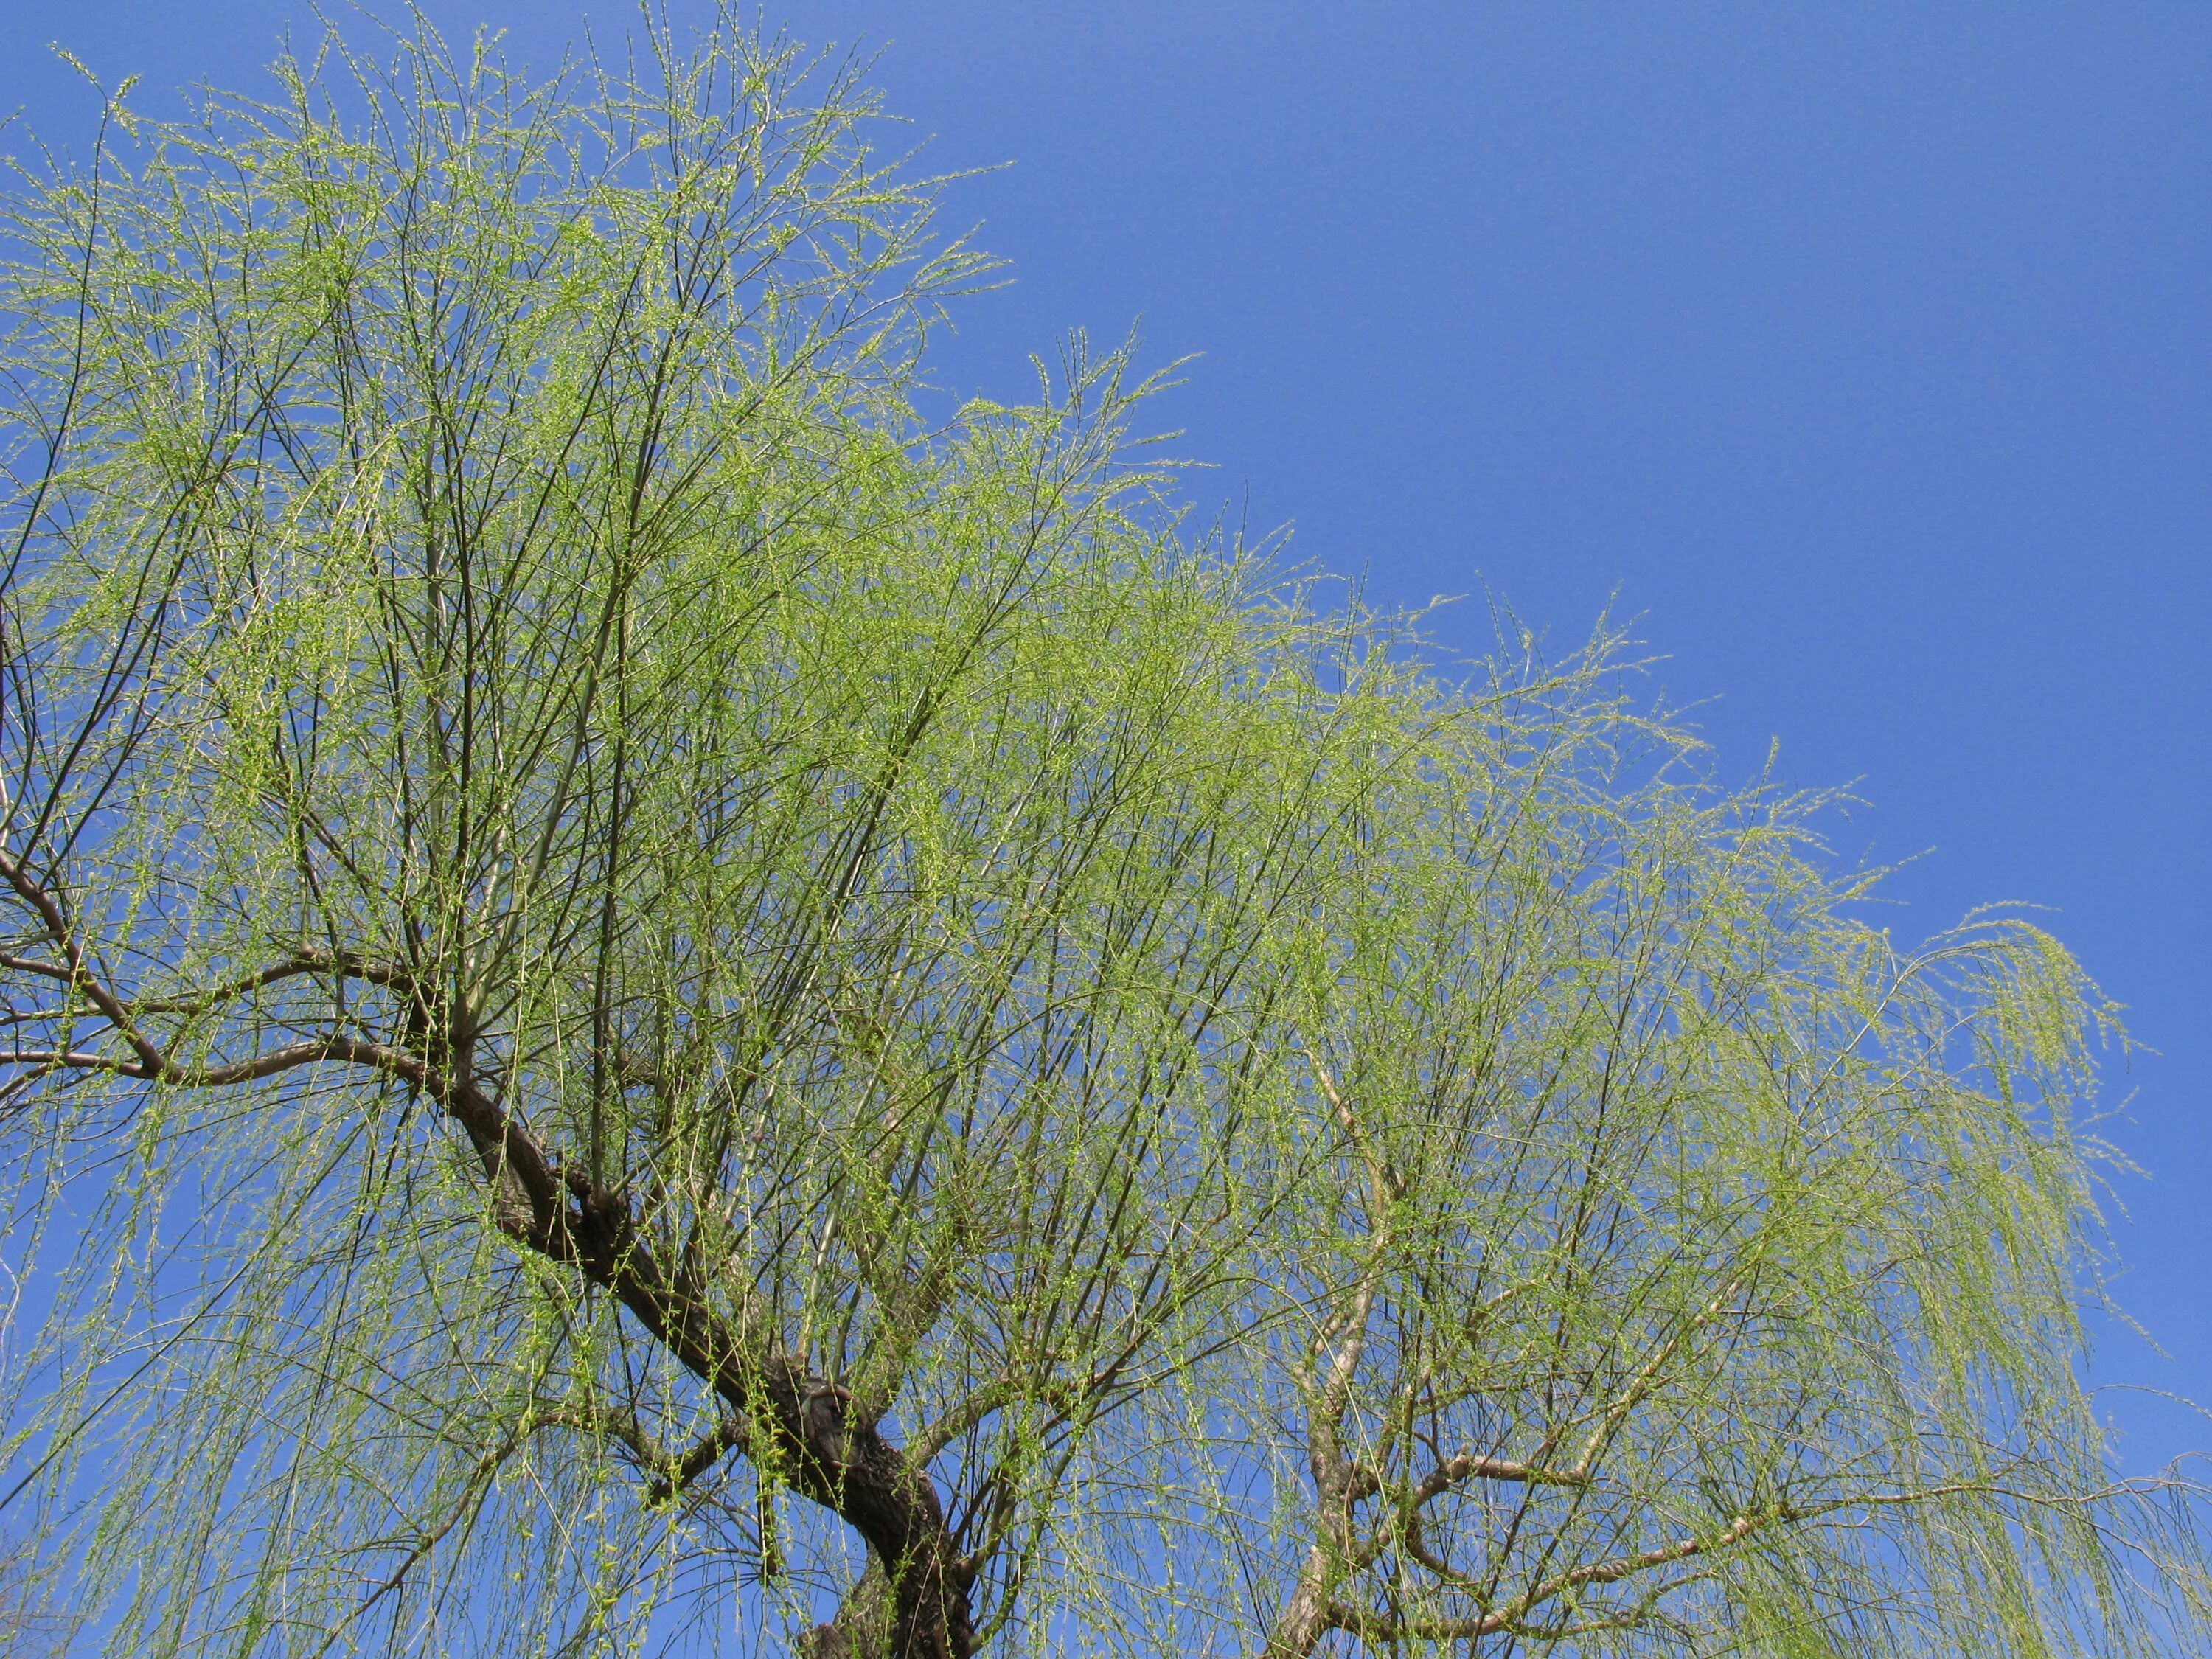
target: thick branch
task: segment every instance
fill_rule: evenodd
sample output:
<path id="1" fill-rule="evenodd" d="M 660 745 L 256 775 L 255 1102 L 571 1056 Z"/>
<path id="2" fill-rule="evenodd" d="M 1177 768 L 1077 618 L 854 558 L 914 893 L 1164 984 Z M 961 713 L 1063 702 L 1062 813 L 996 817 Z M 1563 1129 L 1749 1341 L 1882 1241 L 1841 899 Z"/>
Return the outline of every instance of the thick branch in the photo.
<path id="1" fill-rule="evenodd" d="M 1407 1491 L 1407 1496 L 1412 1506 L 1424 1504 L 1465 1481 L 1476 1480 L 1582 1487 L 1590 1484 L 1588 1474 L 1574 1469 L 1559 1470 L 1505 1460 L 1462 1453 L 1443 1462 Z"/>
<path id="2" fill-rule="evenodd" d="M 845 1391 L 820 1382 L 762 1334 L 735 1331 L 696 1291 L 678 1285 L 636 1228 L 627 1200 L 575 1168 L 562 1169 L 473 1082 L 442 1076 L 417 1062 L 423 1088 L 461 1123 L 494 1172 L 511 1171 L 531 1203 L 530 1218 L 501 1212 L 501 1228 L 535 1251 L 576 1267 L 587 1280 L 609 1291 L 689 1370 L 712 1386 L 746 1430 L 744 1450 L 757 1465 L 770 1465 L 800 1493 L 838 1514 L 884 1563 L 893 1588 L 894 1653 L 897 1659 L 965 1659 L 974 1648 L 968 1577 L 958 1562 L 937 1493 L 924 1470 L 883 1438 L 872 1422 L 848 1418 Z M 704 1443 L 692 1453 L 711 1462 Z"/>
<path id="3" fill-rule="evenodd" d="M 1342 1425 L 1382 1283 L 1395 1213 L 1407 1190 L 1401 1175 L 1370 1146 L 1356 1114 L 1313 1044 L 1301 1045 L 1318 1086 L 1365 1173 L 1369 1216 L 1368 1261 L 1350 1293 L 1350 1306 L 1320 1334 L 1305 1386 L 1309 1467 L 1316 1485 L 1319 1538 L 1310 1549 L 1291 1594 L 1271 1630 L 1264 1650 L 1269 1659 L 1303 1659 L 1332 1626 L 1331 1588 L 1352 1553 L 1352 1509 L 1361 1495 L 1361 1473 L 1342 1449 Z"/>
<path id="4" fill-rule="evenodd" d="M 131 1059 L 70 1050 L 16 1050 L 0 1060 L 38 1072 L 94 1069 L 175 1087 L 218 1087 L 253 1082 L 305 1066 L 337 1061 L 364 1066 L 410 1082 L 439 1103 L 466 1133 L 495 1191 L 510 1181 L 528 1205 L 495 1204 L 495 1223 L 519 1243 L 578 1270 L 587 1281 L 611 1292 L 690 1371 L 712 1386 L 740 1424 L 760 1425 L 747 1452 L 858 1530 L 890 1576 L 896 1659 L 963 1659 L 974 1648 L 968 1571 L 958 1559 L 936 1491 L 921 1467 L 883 1439 L 872 1421 L 849 1413 L 846 1392 L 820 1382 L 763 1334 L 733 1331 L 697 1289 L 671 1275 L 637 1228 L 628 1199 L 556 1159 L 465 1071 L 403 1048 L 340 1036 L 308 1039 L 232 1062 L 203 1066 L 178 1064 L 135 1023 L 133 1008 L 92 972 L 59 901 L 2 852 L 0 877 L 40 917 L 64 962 L 10 964 L 67 982 L 88 999 L 131 1050 Z M 194 1012 L 292 974 L 325 970 L 374 977 L 377 967 L 351 956 L 303 955 L 172 1007 Z M 723 1449 L 717 1437 L 685 1455 L 702 1469 Z"/>
<path id="5" fill-rule="evenodd" d="M 356 1039 L 328 1037 L 307 1041 L 219 1066 L 179 1066 L 148 1043 L 139 1061 L 62 1051 L 7 1055 L 16 1065 L 88 1066 L 175 1086 L 209 1087 L 251 1082 L 310 1064 L 337 1061 L 365 1066 L 416 1085 L 462 1126 L 495 1184 L 511 1179 L 528 1206 L 495 1206 L 495 1224 L 518 1243 L 575 1268 L 590 1282 L 608 1291 L 733 1411 L 733 1424 L 759 1424 L 764 1431 L 743 1449 L 858 1530 L 892 1577 L 896 1659 L 965 1659 L 974 1647 L 967 1573 L 958 1560 L 936 1491 L 921 1468 L 885 1441 L 870 1422 L 847 1419 L 844 1392 L 819 1382 L 770 1340 L 732 1331 L 697 1291 L 679 1288 L 636 1229 L 626 1200 L 556 1159 L 481 1088 L 404 1049 Z M 739 1439 L 714 1435 L 685 1454 L 663 1478 L 670 1497 Z"/>
<path id="6" fill-rule="evenodd" d="M 158 1075 L 165 1062 L 158 1049 L 137 1030 L 125 1006 L 88 967 L 82 949 L 74 937 L 60 900 L 40 885 L 14 858 L 0 851 L 0 878 L 38 915 L 44 927 L 64 957 L 64 965 L 59 976 L 84 994 L 133 1049 L 146 1076 Z M 25 963 L 31 972 L 41 971 L 42 965 Z"/>
<path id="7" fill-rule="evenodd" d="M 471 1079 L 404 1048 L 341 1036 L 307 1039 L 222 1065 L 178 1064 L 134 1024 L 131 1007 L 90 972 L 59 904 L 2 853 L 0 876 L 40 914 L 65 963 L 15 964 L 64 981 L 82 992 L 130 1047 L 131 1058 L 65 1049 L 9 1051 L 0 1061 L 41 1073 L 63 1069 L 95 1070 L 174 1087 L 220 1087 L 258 1081 L 307 1066 L 331 1062 L 357 1065 L 410 1082 L 439 1103 L 465 1130 L 496 1192 L 511 1183 L 527 1205 L 495 1204 L 495 1223 L 520 1245 L 572 1267 L 611 1294 L 732 1409 L 733 1424 L 760 1425 L 746 1452 L 851 1524 L 884 1565 L 892 1586 L 896 1659 L 964 1659 L 975 1646 L 968 1595 L 970 1575 L 958 1558 L 936 1491 L 921 1467 L 883 1439 L 872 1421 L 848 1417 L 845 1391 L 823 1385 L 762 1334 L 734 1332 L 695 1286 L 678 1284 L 640 1233 L 626 1198 L 561 1163 Z M 368 969 L 353 958 L 305 957 L 213 990 L 179 1011 L 197 1010 L 295 972 Z M 718 1433 L 685 1454 L 649 1494 L 665 1501 L 738 1440 Z"/>
<path id="8" fill-rule="evenodd" d="M 726 1418 L 680 1455 L 665 1462 L 647 1492 L 647 1502 L 656 1505 L 670 1503 L 704 1474 L 728 1450 L 741 1449 L 744 1442 L 742 1425 Z"/>

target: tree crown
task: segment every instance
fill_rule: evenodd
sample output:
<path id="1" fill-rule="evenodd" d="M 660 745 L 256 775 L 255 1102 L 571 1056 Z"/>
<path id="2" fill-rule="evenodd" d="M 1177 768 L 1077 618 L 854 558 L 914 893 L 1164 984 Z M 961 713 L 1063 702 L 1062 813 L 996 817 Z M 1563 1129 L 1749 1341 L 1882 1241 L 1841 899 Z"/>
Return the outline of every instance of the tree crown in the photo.
<path id="1" fill-rule="evenodd" d="M 872 154 L 863 82 L 724 13 L 693 45 L 663 32 L 535 85 L 416 28 L 280 62 L 268 101 L 210 95 L 191 123 L 138 122 L 121 102 L 92 162 L 28 167 L 7 205 L 3 908 L 11 1254 L 35 1314 L 7 1378 L 9 1519 L 32 1543 L 30 1589 L 113 1651 L 592 1653 L 681 1631 L 848 1654 L 1071 1649 L 1643 1653 L 2150 1652 L 2196 1636 L 2197 1560 L 2171 1492 L 2116 1484 L 2073 1366 L 2100 1256 L 2088 1115 L 2111 1011 L 2055 940 L 1996 914 L 1905 952 L 1858 915 L 1869 884 L 1819 844 L 1820 798 L 1713 786 L 1683 728 L 1631 701 L 1616 638 L 1548 662 L 1524 639 L 1464 678 L 1443 676 L 1404 621 L 1328 605 L 1269 552 L 1195 523 L 1132 424 L 1155 382 L 1075 344 L 1024 408 L 971 403 L 939 422 L 920 380 L 927 329 L 988 264 L 931 231 L 936 185 Z"/>

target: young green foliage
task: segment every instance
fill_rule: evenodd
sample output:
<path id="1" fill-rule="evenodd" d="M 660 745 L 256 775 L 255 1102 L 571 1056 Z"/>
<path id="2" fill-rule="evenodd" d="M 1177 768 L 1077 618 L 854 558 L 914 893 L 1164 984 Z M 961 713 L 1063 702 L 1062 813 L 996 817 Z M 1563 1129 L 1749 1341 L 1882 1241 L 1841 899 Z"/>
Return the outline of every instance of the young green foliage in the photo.
<path id="1" fill-rule="evenodd" d="M 1078 349 L 1028 409 L 972 404 L 933 429 L 916 380 L 927 325 L 988 266 L 929 233 L 934 186 L 873 159 L 858 78 L 749 32 L 730 9 L 694 45 L 653 28 L 620 67 L 588 58 L 537 86 L 414 30 L 281 63 L 270 102 L 210 95 L 193 124 L 112 123 L 93 163 L 27 169 L 6 210 L 9 495 L 0 717 L 9 1267 L 33 1287 L 4 1388 L 15 1607 L 111 1653 L 608 1653 L 669 1640 L 951 1658 L 979 1651 L 2124 1652 L 2197 1639 L 2187 1516 L 2113 1484 L 2071 1367 L 2091 1255 L 2094 992 L 2044 934 L 1989 919 L 1906 958 L 1858 921 L 1795 802 L 1695 784 L 1686 738 L 1623 702 L 1608 650 L 1442 684 L 1382 620 L 1320 612 L 1258 552 L 1185 530 L 1168 478 L 1127 436 L 1145 384 Z"/>

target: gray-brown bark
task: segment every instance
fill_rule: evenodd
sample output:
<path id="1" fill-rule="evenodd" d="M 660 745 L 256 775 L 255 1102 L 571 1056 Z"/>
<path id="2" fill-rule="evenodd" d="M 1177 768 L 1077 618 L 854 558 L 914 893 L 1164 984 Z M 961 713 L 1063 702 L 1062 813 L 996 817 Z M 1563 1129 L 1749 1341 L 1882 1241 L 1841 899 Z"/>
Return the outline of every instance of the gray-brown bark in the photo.
<path id="1" fill-rule="evenodd" d="M 1333 1626 L 1328 1591 L 1329 1562 L 1326 1553 L 1317 1545 L 1310 1550 L 1296 1585 L 1267 1636 L 1261 1659 L 1304 1659 Z"/>
<path id="2" fill-rule="evenodd" d="M 847 1594 L 833 1622 L 817 1627 L 801 1637 L 797 1648 L 805 1659 L 876 1659 L 890 1648 L 892 1632 L 890 1589 L 879 1557 L 870 1552 L 864 1573 Z"/>
<path id="3" fill-rule="evenodd" d="M 851 1419 L 846 1391 L 814 1376 L 769 1341 L 739 1334 L 698 1295 L 677 1284 L 635 1230 L 627 1201 L 573 1169 L 562 1170 L 475 1085 L 425 1070 L 422 1081 L 468 1132 L 495 1181 L 502 1167 L 515 1173 L 530 1203 L 529 1217 L 515 1214 L 504 1224 L 519 1240 L 610 1291 L 691 1372 L 709 1383 L 741 1422 L 757 1425 L 768 1442 L 740 1446 L 757 1464 L 769 1461 L 798 1492 L 836 1513 L 860 1534 L 889 1582 L 890 1659 L 965 1659 L 975 1649 L 967 1571 L 957 1556 L 933 1482 L 866 1421 Z M 859 1639 L 872 1624 L 862 1617 L 839 1639 Z"/>
<path id="4" fill-rule="evenodd" d="M 228 1066 L 191 1067 L 176 1063 L 120 997 L 90 969 L 61 902 L 18 863 L 0 853 L 0 876 L 36 913 L 64 961 L 10 964 L 68 984 L 84 996 L 133 1054 L 131 1061 L 65 1050 L 6 1055 L 8 1062 L 44 1072 L 95 1068 L 188 1088 L 255 1082 L 312 1064 L 350 1063 L 404 1079 L 435 1101 L 467 1134 L 494 1193 L 496 1224 L 518 1244 L 567 1266 L 617 1297 L 647 1331 L 731 1409 L 715 1439 L 775 1469 L 795 1491 L 837 1514 L 865 1540 L 875 1582 L 865 1575 L 849 1599 L 854 1615 L 824 1628 L 839 1645 L 823 1650 L 894 1659 L 967 1659 L 975 1647 L 969 1593 L 971 1572 L 959 1559 L 933 1482 L 868 1421 L 854 1415 L 847 1390 L 811 1374 L 767 1334 L 738 1331 L 698 1291 L 669 1273 L 641 1232 L 627 1198 L 559 1160 L 474 1079 L 465 1014 L 432 1020 L 418 986 L 396 985 L 413 1009 L 409 1034 L 427 1039 L 422 1054 L 409 1048 L 337 1036 L 301 1042 Z M 250 976 L 246 988 L 295 969 L 393 982 L 393 973 L 361 974 L 348 957 L 326 957 Z M 663 1496 L 691 1470 L 657 1483 Z"/>

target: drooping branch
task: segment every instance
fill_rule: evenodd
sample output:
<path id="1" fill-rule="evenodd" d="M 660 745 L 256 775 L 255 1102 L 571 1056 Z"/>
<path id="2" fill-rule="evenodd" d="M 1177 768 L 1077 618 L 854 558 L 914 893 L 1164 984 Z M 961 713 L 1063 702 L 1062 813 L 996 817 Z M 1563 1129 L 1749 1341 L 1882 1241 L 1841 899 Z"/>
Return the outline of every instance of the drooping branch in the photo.
<path id="1" fill-rule="evenodd" d="M 628 1200 L 576 1167 L 562 1167 L 474 1083 L 443 1074 L 417 1063 L 413 1079 L 462 1125 L 493 1175 L 511 1171 L 529 1202 L 529 1214 L 495 1209 L 501 1230 L 537 1253 L 574 1267 L 589 1282 L 610 1291 L 680 1364 L 714 1389 L 732 1413 L 732 1436 L 703 1440 L 666 1479 L 672 1492 L 702 1471 L 726 1447 L 736 1448 L 850 1524 L 885 1565 L 891 1589 L 895 1659 L 965 1659 L 975 1647 L 967 1574 L 958 1559 L 936 1491 L 925 1471 L 887 1441 L 871 1421 L 848 1419 L 845 1392 L 813 1377 L 765 1333 L 742 1331 L 668 1272 L 637 1226 Z"/>
<path id="2" fill-rule="evenodd" d="M 296 973 L 320 972 L 398 984 L 396 971 L 349 954 L 312 954 L 166 1004 L 129 1002 L 91 970 L 59 902 L 3 854 L 0 875 L 40 916 L 64 963 L 2 963 L 66 982 L 84 996 L 130 1048 L 129 1056 L 73 1049 L 19 1049 L 0 1054 L 0 1062 L 40 1076 L 61 1069 L 93 1070 L 179 1090 L 240 1086 L 325 1063 L 357 1066 L 405 1081 L 437 1103 L 465 1133 L 495 1194 L 518 1190 L 523 1203 L 494 1202 L 491 1218 L 507 1237 L 612 1294 L 680 1364 L 714 1390 L 730 1413 L 720 1427 L 658 1473 L 647 1499 L 665 1503 L 726 1451 L 737 1449 L 853 1526 L 885 1568 L 896 1659 L 965 1659 L 975 1646 L 968 1592 L 973 1571 L 961 1561 L 933 1485 L 925 1472 L 849 1407 L 846 1392 L 812 1376 L 767 1333 L 735 1329 L 698 1287 L 668 1272 L 643 1234 L 627 1197 L 556 1156 L 459 1066 L 398 1046 L 337 1035 L 312 1037 L 228 1061 L 196 1065 L 178 1061 L 133 1018 L 138 1010 L 203 1012 Z"/>

